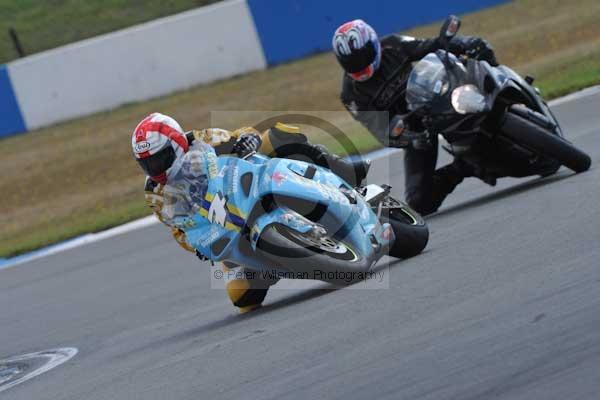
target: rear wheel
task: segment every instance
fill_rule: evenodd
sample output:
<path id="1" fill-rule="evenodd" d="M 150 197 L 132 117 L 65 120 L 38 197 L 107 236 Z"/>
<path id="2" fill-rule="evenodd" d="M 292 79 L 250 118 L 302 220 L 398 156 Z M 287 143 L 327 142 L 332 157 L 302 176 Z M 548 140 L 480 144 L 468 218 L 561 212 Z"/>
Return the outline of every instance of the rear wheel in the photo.
<path id="1" fill-rule="evenodd" d="M 409 258 L 417 255 L 421 253 L 427 245 L 429 237 L 429 230 L 423 218 L 415 211 L 405 204 L 389 196 L 382 201 L 382 212 L 381 221 L 390 223 L 394 231 L 396 238 L 394 243 L 389 250 L 390 255 L 397 258 Z"/>
<path id="2" fill-rule="evenodd" d="M 520 145 L 542 155 L 549 157 L 578 173 L 583 172 L 589 169 L 591 165 L 591 160 L 588 155 L 563 138 L 521 116 L 511 110 L 507 112 L 502 128 L 503 135 Z"/>

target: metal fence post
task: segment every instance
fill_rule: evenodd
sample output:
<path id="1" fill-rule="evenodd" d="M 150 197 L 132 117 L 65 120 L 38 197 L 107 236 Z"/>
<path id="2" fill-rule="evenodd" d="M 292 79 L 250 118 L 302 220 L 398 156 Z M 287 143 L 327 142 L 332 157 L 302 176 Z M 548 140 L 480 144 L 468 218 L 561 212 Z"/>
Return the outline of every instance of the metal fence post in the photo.
<path id="1" fill-rule="evenodd" d="M 10 27 L 9 30 L 9 34 L 11 38 L 16 51 L 18 52 L 19 57 L 23 57 L 26 55 L 24 50 L 18 37 L 16 30 L 12 27 Z"/>

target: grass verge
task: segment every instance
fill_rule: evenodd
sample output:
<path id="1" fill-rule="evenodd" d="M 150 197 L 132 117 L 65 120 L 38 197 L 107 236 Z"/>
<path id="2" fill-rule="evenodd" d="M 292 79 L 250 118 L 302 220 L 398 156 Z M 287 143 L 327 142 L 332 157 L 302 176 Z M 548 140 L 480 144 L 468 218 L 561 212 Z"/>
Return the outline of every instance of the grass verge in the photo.
<path id="1" fill-rule="evenodd" d="M 35 53 L 130 26 L 218 1 L 219 0 L 146 0 L 142 1 L 120 0 L 87 1 L 83 0 L 54 0 L 50 1 L 28 0 L 0 0 L 0 33 L 4 36 L 0 43 L 0 63 L 5 63 L 17 58 L 18 54 L 9 38 L 8 29 L 14 28 L 27 55 Z"/>
<path id="2" fill-rule="evenodd" d="M 141 188 L 144 179 L 130 155 L 129 135 L 136 123 L 151 111 L 159 111 L 173 115 L 187 128 L 210 126 L 210 111 L 263 110 L 342 110 L 338 97 L 341 73 L 331 54 L 321 54 L 303 60 L 204 86 L 140 104 L 133 104 L 111 111 L 72 121 L 0 141 L 0 187 L 2 211 L 0 218 L 0 257 L 11 256 L 81 234 L 100 230 L 149 214 L 143 203 Z M 538 84 L 547 98 L 558 96 L 600 82 L 600 4 L 595 0 L 580 0 L 567 2 L 556 0 L 521 0 L 463 17 L 463 34 L 476 34 L 487 38 L 495 47 L 500 61 L 514 68 L 521 73 L 536 76 Z M 332 121 L 346 131 L 352 130 L 355 145 L 363 151 L 377 147 L 376 141 L 352 121 L 345 112 Z M 438 23 L 407 32 L 415 36 L 433 36 L 438 29 Z M 335 147 L 335 140 L 318 132 L 310 132 L 311 140 Z M 231 118 L 230 127 L 249 123 L 240 118 Z"/>
<path id="3" fill-rule="evenodd" d="M 546 97 L 550 99 L 562 96 L 587 87 L 600 84 L 600 51 L 590 57 L 581 59 L 570 64 L 558 70 L 542 76 L 536 83 Z"/>

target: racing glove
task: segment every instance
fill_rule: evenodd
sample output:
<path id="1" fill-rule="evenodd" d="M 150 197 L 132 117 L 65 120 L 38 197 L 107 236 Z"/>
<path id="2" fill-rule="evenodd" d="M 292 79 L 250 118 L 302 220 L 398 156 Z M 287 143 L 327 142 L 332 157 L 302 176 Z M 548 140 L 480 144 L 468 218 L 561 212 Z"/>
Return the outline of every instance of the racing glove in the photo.
<path id="1" fill-rule="evenodd" d="M 450 43 L 450 51 L 457 55 L 461 53 L 477 60 L 482 60 L 486 61 L 495 67 L 498 66 L 498 62 L 494 53 L 494 49 L 486 40 L 479 37 L 471 36 L 456 36 Z"/>
<path id="2" fill-rule="evenodd" d="M 483 60 L 487 61 L 490 65 L 495 66 L 499 66 L 494 53 L 493 48 L 487 41 L 481 38 L 477 37 L 465 37 L 462 44 L 463 45 L 465 54 L 470 57 L 479 60 Z"/>
<path id="3" fill-rule="evenodd" d="M 232 152 L 236 154 L 241 158 L 246 156 L 251 153 L 258 151 L 262 143 L 262 139 L 258 135 L 251 133 L 246 133 L 241 135 L 233 145 Z"/>
<path id="4" fill-rule="evenodd" d="M 401 148 L 428 149 L 431 145 L 430 134 L 423 128 L 416 131 L 410 129 L 408 124 L 403 115 L 396 115 L 390 120 L 389 143 L 389 147 Z"/>
<path id="5" fill-rule="evenodd" d="M 396 115 L 390 120 L 389 133 L 389 139 L 391 147 L 403 148 L 407 148 L 410 144 L 410 140 L 407 134 L 408 133 L 405 124 L 403 117 L 400 115 Z"/>

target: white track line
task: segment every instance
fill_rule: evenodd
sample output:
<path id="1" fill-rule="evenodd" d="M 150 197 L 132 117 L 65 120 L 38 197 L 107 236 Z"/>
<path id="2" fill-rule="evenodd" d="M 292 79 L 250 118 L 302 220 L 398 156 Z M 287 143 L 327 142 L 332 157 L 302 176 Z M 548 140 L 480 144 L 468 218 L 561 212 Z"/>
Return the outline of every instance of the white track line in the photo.
<path id="1" fill-rule="evenodd" d="M 0 360 L 0 363 L 4 364 L 21 362 L 39 358 L 47 358 L 48 362 L 41 367 L 36 369 L 13 381 L 5 385 L 0 385 L 0 392 L 6 390 L 33 378 L 42 374 L 68 361 L 78 353 L 78 349 L 74 348 L 61 348 L 40 352 L 32 353 L 14 357 L 8 359 Z"/>
<path id="2" fill-rule="evenodd" d="M 549 106 L 553 107 L 557 106 L 577 100 L 586 97 L 588 97 L 600 94 L 600 85 L 584 89 L 580 91 L 570 94 L 560 98 L 555 99 L 549 102 Z"/>
<path id="3" fill-rule="evenodd" d="M 95 234 L 87 234 L 77 238 L 16 257 L 4 260 L 0 259 L 0 270 L 5 269 L 41 258 L 67 250 L 106 239 L 112 237 L 153 225 L 159 222 L 154 216 L 149 216 Z M 582 98 L 600 94 L 600 85 L 582 90 L 549 102 L 549 105 L 555 107 L 567 103 L 575 101 Z M 400 149 L 384 148 L 362 155 L 372 160 L 380 159 L 401 151 Z"/>
<path id="4" fill-rule="evenodd" d="M 9 268 L 67 250 L 106 239 L 118 235 L 146 227 L 158 223 L 157 217 L 151 215 L 101 232 L 88 234 L 26 254 L 8 259 L 4 260 L 0 260 L 0 270 Z"/>

